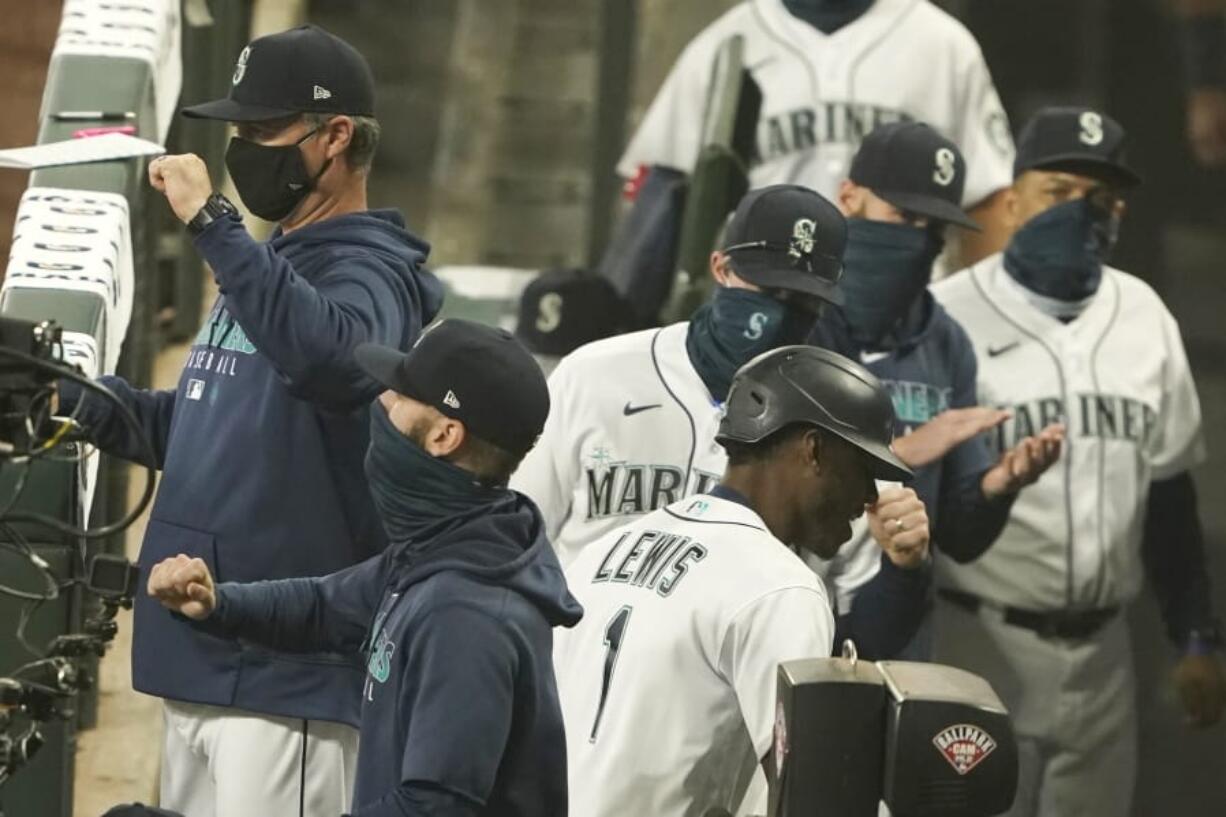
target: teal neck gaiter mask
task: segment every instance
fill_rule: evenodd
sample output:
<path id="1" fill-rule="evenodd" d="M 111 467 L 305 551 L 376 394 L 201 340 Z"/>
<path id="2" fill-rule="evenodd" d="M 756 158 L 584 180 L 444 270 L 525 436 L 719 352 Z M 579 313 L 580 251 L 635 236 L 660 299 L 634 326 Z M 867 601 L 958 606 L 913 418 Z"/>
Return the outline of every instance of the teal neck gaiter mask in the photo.
<path id="1" fill-rule="evenodd" d="M 711 301 L 695 312 L 689 324 L 686 345 L 690 360 L 714 399 L 720 402 L 725 400 L 734 375 L 741 366 L 759 354 L 782 346 L 804 343 L 816 320 L 813 314 L 795 305 L 786 303 L 764 293 L 745 289 L 719 288 Z"/>

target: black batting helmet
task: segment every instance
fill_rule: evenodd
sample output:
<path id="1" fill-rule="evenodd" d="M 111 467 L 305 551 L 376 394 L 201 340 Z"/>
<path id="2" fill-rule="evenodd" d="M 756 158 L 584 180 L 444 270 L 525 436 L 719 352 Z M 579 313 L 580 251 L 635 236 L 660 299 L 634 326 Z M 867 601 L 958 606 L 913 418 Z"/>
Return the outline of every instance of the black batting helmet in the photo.
<path id="1" fill-rule="evenodd" d="M 741 367 L 735 376 L 716 437 L 717 442 L 756 443 L 793 422 L 810 424 L 840 437 L 870 456 L 873 462 L 873 473 L 876 478 L 897 481 L 912 478 L 913 472 L 891 450 L 895 415 L 892 401 L 880 381 L 864 367 L 838 354 L 814 346 L 785 346 L 762 354 Z"/>

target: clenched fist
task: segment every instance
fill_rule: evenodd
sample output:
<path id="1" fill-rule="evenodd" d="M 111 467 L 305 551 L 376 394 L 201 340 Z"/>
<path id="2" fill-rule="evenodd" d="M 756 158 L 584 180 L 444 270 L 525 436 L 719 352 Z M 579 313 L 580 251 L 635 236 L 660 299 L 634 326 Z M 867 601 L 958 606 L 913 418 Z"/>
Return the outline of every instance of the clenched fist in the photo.
<path id="1" fill-rule="evenodd" d="M 158 599 L 162 605 L 189 618 L 200 620 L 207 618 L 217 606 L 214 582 L 207 566 L 203 560 L 181 554 L 162 561 L 152 568 L 147 585 L 148 594 Z"/>
<path id="2" fill-rule="evenodd" d="M 184 223 L 189 222 L 202 208 L 213 191 L 207 168 L 201 158 L 194 154 L 160 156 L 152 160 L 148 169 L 150 182 L 154 189 L 164 194 L 177 217 Z"/>
<path id="3" fill-rule="evenodd" d="M 867 514 L 871 533 L 894 564 L 905 569 L 915 569 L 924 562 L 930 539 L 929 522 L 924 504 L 912 488 L 892 487 L 881 491 L 876 503 L 868 507 Z"/>

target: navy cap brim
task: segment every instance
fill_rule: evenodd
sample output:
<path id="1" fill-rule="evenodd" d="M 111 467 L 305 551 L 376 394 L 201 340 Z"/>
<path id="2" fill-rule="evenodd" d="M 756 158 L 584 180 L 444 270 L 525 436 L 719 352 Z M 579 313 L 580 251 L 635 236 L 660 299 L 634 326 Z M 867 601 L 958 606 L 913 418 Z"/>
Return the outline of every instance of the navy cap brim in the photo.
<path id="1" fill-rule="evenodd" d="M 981 231 L 981 227 L 960 207 L 945 199 L 914 192 L 881 191 L 874 189 L 874 194 L 901 210 L 944 222 L 977 232 Z"/>
<path id="2" fill-rule="evenodd" d="M 184 117 L 235 122 L 256 122 L 280 119 L 300 113 L 296 110 L 238 102 L 228 97 L 183 108 L 180 112 Z"/>
<path id="3" fill-rule="evenodd" d="M 403 362 L 407 355 L 393 348 L 370 343 L 358 344 L 354 351 L 354 358 L 360 369 L 379 384 L 400 394 L 407 394 L 408 384 L 403 380 L 402 371 Z"/>
<path id="4" fill-rule="evenodd" d="M 734 271 L 742 279 L 763 288 L 789 290 L 813 295 L 827 302 L 841 306 L 843 302 L 843 295 L 836 282 L 825 279 L 835 277 L 840 264 L 835 268 L 828 269 L 826 278 L 802 271 L 793 266 L 781 266 L 778 261 L 779 252 L 770 250 L 746 249 L 727 254 L 728 260 Z"/>
<path id="5" fill-rule="evenodd" d="M 1126 165 L 1106 159 L 1099 155 L 1075 152 L 1039 157 L 1027 163 L 1015 166 L 1015 177 L 1028 170 L 1064 171 L 1098 178 L 1126 189 L 1138 186 L 1144 181 L 1141 176 Z"/>

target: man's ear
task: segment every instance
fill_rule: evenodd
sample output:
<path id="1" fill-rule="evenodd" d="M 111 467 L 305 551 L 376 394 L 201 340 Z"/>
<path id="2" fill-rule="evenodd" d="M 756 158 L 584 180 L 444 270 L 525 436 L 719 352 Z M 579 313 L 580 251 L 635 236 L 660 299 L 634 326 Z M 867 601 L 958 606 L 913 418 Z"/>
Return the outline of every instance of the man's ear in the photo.
<path id="1" fill-rule="evenodd" d="M 837 195 L 837 204 L 842 214 L 847 218 L 854 217 L 863 212 L 865 208 L 865 189 L 857 185 L 848 179 L 844 179 L 841 183 Z"/>
<path id="2" fill-rule="evenodd" d="M 719 286 L 724 287 L 728 286 L 727 255 L 717 250 L 711 253 L 709 261 L 709 271 L 712 277 Z"/>
<path id="3" fill-rule="evenodd" d="M 330 158 L 339 156 L 345 152 L 351 142 L 354 130 L 354 124 L 352 118 L 348 116 L 336 116 L 327 122 L 323 131 L 326 138 L 325 151 L 325 157 Z"/>
<path id="4" fill-rule="evenodd" d="M 467 434 L 466 427 L 458 420 L 444 416 L 441 424 L 442 428 L 440 436 L 440 450 L 438 455 L 444 457 L 450 457 L 463 447 Z"/>
<path id="5" fill-rule="evenodd" d="M 423 440 L 422 446 L 430 456 L 445 458 L 450 457 L 463 446 L 466 436 L 466 429 L 461 421 L 439 413 L 432 422 Z"/>
<path id="6" fill-rule="evenodd" d="M 816 429 L 810 428 L 805 431 L 802 436 L 802 443 L 800 447 L 806 468 L 820 473 L 824 464 L 824 442 L 821 435 Z"/>

